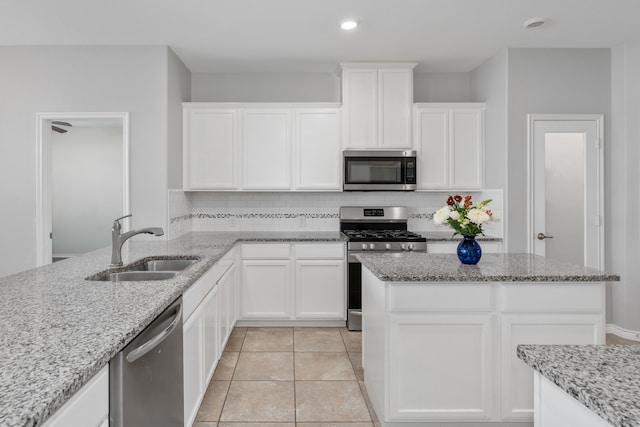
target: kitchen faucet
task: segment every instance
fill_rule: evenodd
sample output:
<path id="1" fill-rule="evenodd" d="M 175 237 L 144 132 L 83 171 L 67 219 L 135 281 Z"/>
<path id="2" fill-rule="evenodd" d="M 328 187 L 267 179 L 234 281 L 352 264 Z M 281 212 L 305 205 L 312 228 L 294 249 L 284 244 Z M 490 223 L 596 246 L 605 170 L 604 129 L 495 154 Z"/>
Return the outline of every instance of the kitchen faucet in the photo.
<path id="1" fill-rule="evenodd" d="M 111 267 L 117 267 L 123 265 L 121 254 L 122 247 L 126 240 L 138 234 L 153 234 L 156 236 L 161 236 L 165 233 L 161 227 L 152 227 L 134 230 L 121 234 L 121 225 L 119 221 L 122 219 L 127 218 L 132 216 L 132 214 L 128 214 L 114 220 L 112 227 L 112 250 Z"/>

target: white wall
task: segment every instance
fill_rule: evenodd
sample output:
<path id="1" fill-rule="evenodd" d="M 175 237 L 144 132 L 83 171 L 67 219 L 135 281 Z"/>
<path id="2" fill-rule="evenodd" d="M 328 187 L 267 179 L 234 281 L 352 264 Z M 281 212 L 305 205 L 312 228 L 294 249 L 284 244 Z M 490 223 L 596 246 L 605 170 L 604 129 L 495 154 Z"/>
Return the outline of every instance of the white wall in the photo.
<path id="1" fill-rule="evenodd" d="M 52 201 L 53 257 L 79 255 L 111 244 L 111 236 L 109 224 L 123 213 L 123 152 L 122 127 L 76 127 L 68 128 L 68 133 L 52 133 L 51 148 Z"/>
<path id="2" fill-rule="evenodd" d="M 640 332 L 640 310 L 637 305 L 640 300 L 640 248 L 638 244 L 640 233 L 637 216 L 640 206 L 640 173 L 638 165 L 640 158 L 640 41 L 616 46 L 612 51 L 612 119 L 610 123 L 612 138 L 605 160 L 607 198 L 606 202 L 607 250 L 605 263 L 611 266 L 611 270 L 621 275 L 621 283 L 611 283 L 609 295 L 610 322 L 624 329 Z"/>
<path id="3" fill-rule="evenodd" d="M 508 155 L 506 166 L 508 171 L 506 201 L 506 214 L 508 218 L 507 231 L 509 250 L 513 252 L 528 252 L 527 231 L 527 114 L 540 113 L 605 113 L 605 141 L 609 141 L 611 135 L 607 125 L 611 110 L 611 49 L 508 49 Z M 610 156 L 610 147 L 605 144 L 605 157 Z"/>
<path id="4" fill-rule="evenodd" d="M 0 94 L 0 190 L 3 208 L 0 213 L 0 276 L 36 267 L 35 223 L 36 211 L 36 112 L 130 112 L 131 210 L 134 215 L 131 227 L 152 226 L 167 226 L 167 48 L 162 46 L 140 47 L 133 46 L 123 47 L 104 46 L 42 47 L 0 47 Z"/>
<path id="5" fill-rule="evenodd" d="M 191 73 L 177 56 L 171 49 L 167 49 L 168 54 L 167 75 L 167 100 L 168 104 L 167 119 L 167 158 L 168 180 L 168 188 L 182 188 L 182 131 L 183 127 L 182 110 L 182 102 L 186 102 L 191 100 Z"/>
<path id="6" fill-rule="evenodd" d="M 458 73 L 414 73 L 414 102 L 465 102 L 470 101 L 470 73 L 456 72 Z"/>

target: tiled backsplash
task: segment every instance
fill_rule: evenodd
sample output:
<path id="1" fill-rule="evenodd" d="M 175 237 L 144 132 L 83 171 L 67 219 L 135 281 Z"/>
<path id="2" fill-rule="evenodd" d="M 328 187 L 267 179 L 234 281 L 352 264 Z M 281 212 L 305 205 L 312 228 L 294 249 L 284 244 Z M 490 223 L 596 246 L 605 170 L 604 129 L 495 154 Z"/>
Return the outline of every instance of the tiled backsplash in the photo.
<path id="1" fill-rule="evenodd" d="M 428 215 L 445 205 L 448 192 L 353 192 L 331 193 L 297 193 L 245 192 L 239 193 L 211 192 L 185 193 L 180 190 L 169 190 L 170 233 L 169 237 L 173 238 L 190 231 L 251 231 L 255 230 L 284 231 L 300 230 L 317 231 L 335 231 L 339 229 L 339 206 L 407 206 L 409 210 L 409 218 L 408 229 L 415 231 L 451 231 L 448 227 L 435 225 L 428 219 Z M 472 194 L 475 202 L 489 198 L 493 200 L 490 205 L 497 218 L 501 218 L 503 211 L 503 190 L 486 190 L 461 194 Z M 499 220 L 486 225 L 485 234 L 497 237 L 503 237 L 503 222 Z"/>

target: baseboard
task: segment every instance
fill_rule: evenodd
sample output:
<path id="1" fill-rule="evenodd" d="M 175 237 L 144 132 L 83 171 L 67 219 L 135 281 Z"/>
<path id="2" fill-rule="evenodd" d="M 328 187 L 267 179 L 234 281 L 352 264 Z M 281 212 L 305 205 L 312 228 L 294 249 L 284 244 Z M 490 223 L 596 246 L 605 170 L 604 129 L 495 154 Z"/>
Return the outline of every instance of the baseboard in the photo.
<path id="1" fill-rule="evenodd" d="M 613 324 L 606 324 L 606 333 L 610 333 L 622 338 L 632 340 L 636 340 L 640 339 L 640 331 L 636 331 L 630 330 L 625 329 Z"/>
<path id="2" fill-rule="evenodd" d="M 346 320 L 251 320 L 253 319 L 243 320 L 238 319 L 236 323 L 235 327 L 346 327 Z"/>

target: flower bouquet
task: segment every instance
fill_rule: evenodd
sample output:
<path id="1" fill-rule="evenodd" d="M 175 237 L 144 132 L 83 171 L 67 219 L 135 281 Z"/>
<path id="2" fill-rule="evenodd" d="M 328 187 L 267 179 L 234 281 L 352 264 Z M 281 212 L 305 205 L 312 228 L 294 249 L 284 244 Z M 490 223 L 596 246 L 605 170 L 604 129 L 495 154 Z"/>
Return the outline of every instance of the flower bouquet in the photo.
<path id="1" fill-rule="evenodd" d="M 470 195 L 463 197 L 459 195 L 449 196 L 447 200 L 447 205 L 437 211 L 431 215 L 431 219 L 437 224 L 446 224 L 454 230 L 454 235 L 459 234 L 463 236 L 463 239 L 458 246 L 457 252 L 460 261 L 466 264 L 476 264 L 480 259 L 482 252 L 480 246 L 475 240 L 476 235 L 483 235 L 483 224 L 493 219 L 493 211 L 486 206 L 491 202 L 491 199 L 487 199 L 474 204 Z"/>

